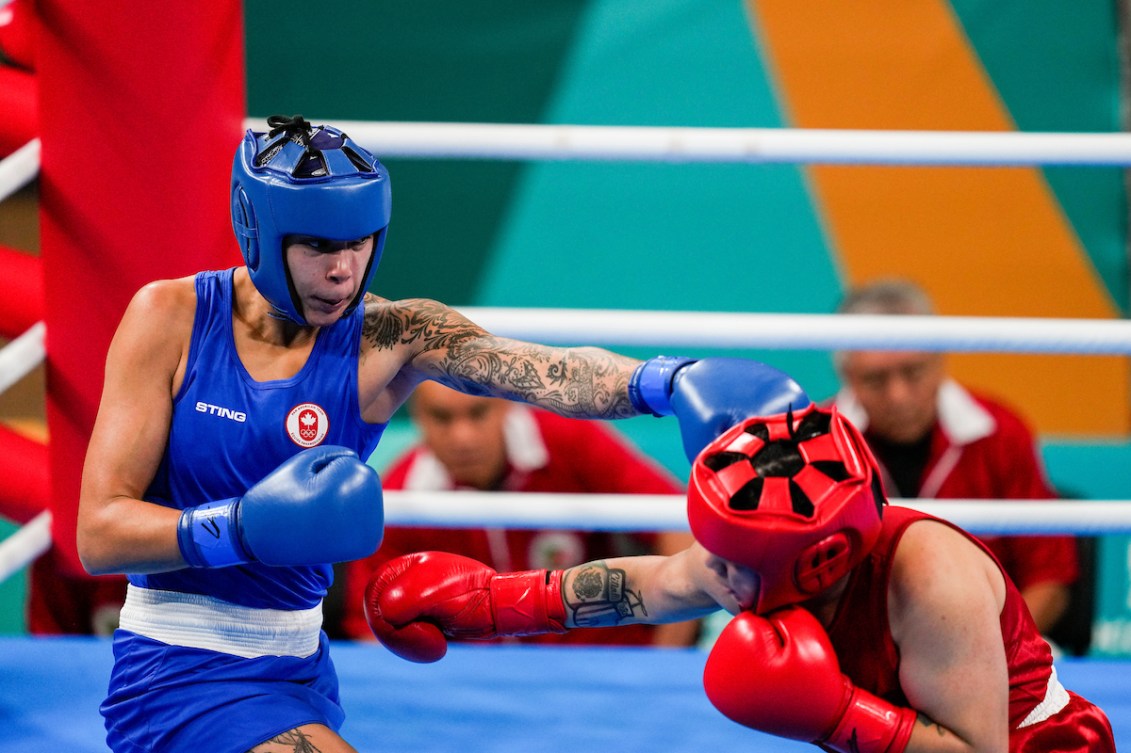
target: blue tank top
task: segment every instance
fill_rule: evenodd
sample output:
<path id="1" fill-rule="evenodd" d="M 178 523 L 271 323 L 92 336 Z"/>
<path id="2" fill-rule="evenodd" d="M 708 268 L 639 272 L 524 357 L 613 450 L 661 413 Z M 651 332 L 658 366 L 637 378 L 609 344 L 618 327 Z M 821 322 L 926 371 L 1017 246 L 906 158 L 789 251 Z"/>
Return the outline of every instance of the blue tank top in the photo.
<path id="1" fill-rule="evenodd" d="M 324 444 L 346 446 L 366 460 L 377 445 L 386 424 L 367 424 L 360 415 L 358 389 L 359 346 L 364 313 L 362 306 L 334 325 L 320 329 L 311 353 L 301 370 L 289 379 L 258 382 L 246 371 L 236 351 L 232 327 L 233 269 L 199 273 L 195 279 L 197 303 L 184 380 L 174 400 L 169 439 L 160 465 L 145 498 L 178 509 L 240 496 L 286 459 L 306 448 Z M 257 608 L 302 609 L 314 606 L 326 593 L 333 576 L 330 564 L 310 567 L 272 567 L 253 562 L 247 565 L 213 569 L 189 568 L 165 573 L 129 576 L 131 582 L 142 587 L 210 595 L 240 605 Z"/>

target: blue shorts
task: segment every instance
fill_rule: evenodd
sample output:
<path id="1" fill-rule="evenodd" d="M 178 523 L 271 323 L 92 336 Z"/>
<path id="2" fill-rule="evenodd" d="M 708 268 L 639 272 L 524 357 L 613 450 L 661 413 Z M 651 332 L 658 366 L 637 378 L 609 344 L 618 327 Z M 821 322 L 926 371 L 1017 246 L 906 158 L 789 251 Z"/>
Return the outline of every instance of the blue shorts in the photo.
<path id="1" fill-rule="evenodd" d="M 283 732 L 304 724 L 317 723 L 338 731 L 345 717 L 339 701 L 338 678 L 329 654 L 327 637 L 323 631 L 317 652 L 305 658 L 269 656 L 250 659 L 202 649 L 173 646 L 118 629 L 113 640 L 115 660 L 107 698 L 99 708 L 106 722 L 108 746 L 116 753 L 196 753 L 202 749 L 222 753 L 242 753 Z"/>

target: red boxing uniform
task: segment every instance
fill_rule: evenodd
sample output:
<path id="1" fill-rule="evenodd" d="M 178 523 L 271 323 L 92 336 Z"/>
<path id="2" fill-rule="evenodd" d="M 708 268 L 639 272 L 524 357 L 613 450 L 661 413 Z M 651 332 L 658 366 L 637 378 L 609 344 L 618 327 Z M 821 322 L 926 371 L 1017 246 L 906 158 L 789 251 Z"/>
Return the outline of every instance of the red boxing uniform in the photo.
<path id="1" fill-rule="evenodd" d="M 1010 687 L 1009 697 L 1010 753 L 1035 753 L 1040 750 L 1064 753 L 1114 753 L 1115 747 L 1110 723 L 1102 711 L 1087 700 L 1064 689 L 1056 678 L 1050 647 L 1040 635 L 1016 587 L 1006 577 L 1006 599 L 1000 622 L 1005 644 Z M 865 560 L 854 569 L 828 633 L 844 673 L 856 684 L 898 706 L 910 706 L 899 684 L 900 657 L 888 625 L 887 589 L 895 550 L 906 528 L 917 521 L 939 519 L 908 508 L 890 506 L 885 509 L 882 536 Z M 961 532 L 986 550 L 972 535 Z"/>
<path id="2" fill-rule="evenodd" d="M 510 407 L 504 430 L 509 467 L 499 491 L 557 493 L 680 494 L 684 491 L 676 479 L 658 464 L 640 453 L 600 422 L 566 418 L 522 404 Z M 388 527 L 381 548 L 372 557 L 348 564 L 344 571 L 343 633 L 352 638 L 367 638 L 372 636 L 363 611 L 364 591 L 369 577 L 378 565 L 403 554 L 424 551 L 443 551 L 470 557 L 503 572 L 537 569 L 561 569 L 597 559 L 652 553 L 656 543 L 656 535 L 562 530 L 516 530 Z M 456 490 L 444 467 L 425 447 L 417 446 L 395 461 L 381 477 L 385 490 Z M 652 643 L 655 626 L 638 624 L 506 639 L 520 642 L 643 645 Z"/>
<path id="3" fill-rule="evenodd" d="M 920 498 L 1008 500 L 1013 499 L 1052 499 L 1057 496 L 1049 487 L 1036 452 L 1033 436 L 1021 418 L 997 402 L 969 392 L 952 380 L 946 380 L 938 392 L 938 420 L 932 432 L 929 453 L 916 496 Z M 992 551 L 1016 585 L 1022 590 L 1040 583 L 1072 584 L 1079 578 L 1079 562 L 1074 538 L 1065 536 L 987 537 L 979 537 Z M 851 392 L 844 389 L 836 398 L 837 408 L 869 438 L 867 417 Z M 876 453 L 886 488 L 893 493 L 898 488 L 883 465 L 883 457 Z"/>

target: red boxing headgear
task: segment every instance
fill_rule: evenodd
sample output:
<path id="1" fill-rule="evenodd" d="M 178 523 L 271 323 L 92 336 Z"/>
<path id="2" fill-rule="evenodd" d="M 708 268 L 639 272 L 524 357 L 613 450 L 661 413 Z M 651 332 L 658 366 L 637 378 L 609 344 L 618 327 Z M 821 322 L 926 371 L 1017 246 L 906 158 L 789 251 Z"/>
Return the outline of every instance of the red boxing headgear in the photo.
<path id="1" fill-rule="evenodd" d="M 836 411 L 811 406 L 801 412 L 751 418 L 731 428 L 702 450 L 693 465 L 687 501 L 690 526 L 697 541 L 712 554 L 753 569 L 761 581 L 754 611 L 760 613 L 807 600 L 830 587 L 864 559 L 879 537 L 885 500 L 874 459 L 859 431 Z"/>

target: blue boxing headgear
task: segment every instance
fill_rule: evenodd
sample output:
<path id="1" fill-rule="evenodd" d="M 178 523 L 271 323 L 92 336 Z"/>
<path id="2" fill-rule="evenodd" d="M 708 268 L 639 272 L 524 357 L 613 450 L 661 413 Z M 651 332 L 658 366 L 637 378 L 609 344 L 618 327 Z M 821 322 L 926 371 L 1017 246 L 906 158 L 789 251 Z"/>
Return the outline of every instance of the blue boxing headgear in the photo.
<path id="1" fill-rule="evenodd" d="M 285 259 L 283 240 L 286 235 L 297 234 L 338 241 L 350 241 L 374 234 L 373 252 L 358 293 L 345 315 L 355 310 L 372 281 L 382 253 L 391 209 L 390 179 L 384 166 L 370 153 L 339 130 L 329 126 L 313 126 L 301 117 L 272 116 L 267 122 L 272 129 L 266 133 L 247 132 L 235 155 L 231 184 L 231 210 L 233 227 L 253 283 L 281 317 L 306 325 Z"/>

